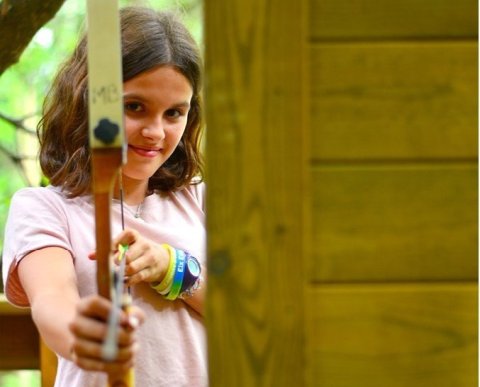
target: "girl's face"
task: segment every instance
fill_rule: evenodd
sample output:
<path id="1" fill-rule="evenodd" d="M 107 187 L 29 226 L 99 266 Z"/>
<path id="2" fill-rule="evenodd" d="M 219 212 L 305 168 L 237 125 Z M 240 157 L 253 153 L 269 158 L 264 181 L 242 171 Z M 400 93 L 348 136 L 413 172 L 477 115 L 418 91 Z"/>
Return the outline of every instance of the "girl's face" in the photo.
<path id="1" fill-rule="evenodd" d="M 142 73 L 124 83 L 124 100 L 126 139 L 128 143 L 127 162 L 122 168 L 123 176 L 130 179 L 146 182 L 163 163 L 170 157 L 177 146 L 185 130 L 193 91 L 189 81 L 177 70 L 170 66 L 160 66 Z"/>

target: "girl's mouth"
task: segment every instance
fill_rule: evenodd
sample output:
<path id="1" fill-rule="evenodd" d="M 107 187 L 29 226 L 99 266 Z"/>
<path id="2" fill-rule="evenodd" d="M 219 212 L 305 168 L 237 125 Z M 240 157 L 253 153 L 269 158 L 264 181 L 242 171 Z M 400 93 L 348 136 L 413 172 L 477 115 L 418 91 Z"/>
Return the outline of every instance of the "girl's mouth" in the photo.
<path id="1" fill-rule="evenodd" d="M 134 152 L 139 155 L 143 157 L 146 157 L 151 158 L 156 157 L 161 151 L 161 149 L 157 148 L 149 148 L 139 147 L 132 145 L 127 146 Z"/>

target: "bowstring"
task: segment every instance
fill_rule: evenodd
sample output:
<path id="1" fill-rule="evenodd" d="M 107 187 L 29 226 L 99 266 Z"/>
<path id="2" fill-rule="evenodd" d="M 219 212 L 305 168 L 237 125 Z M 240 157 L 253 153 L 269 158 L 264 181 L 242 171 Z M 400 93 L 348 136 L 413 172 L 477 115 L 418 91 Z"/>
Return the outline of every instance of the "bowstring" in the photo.
<path id="1" fill-rule="evenodd" d="M 119 178 L 119 183 L 120 203 L 121 219 L 121 223 L 122 231 L 126 230 L 125 229 L 124 212 L 124 195 L 123 184 L 122 173 L 120 170 L 118 180 Z"/>
<path id="2" fill-rule="evenodd" d="M 118 352 L 118 346 L 116 340 L 118 328 L 119 314 L 119 310 L 123 305 L 122 297 L 124 293 L 124 279 L 126 263 L 126 259 L 125 255 L 128 249 L 128 245 L 118 245 L 120 265 L 113 273 L 113 294 L 115 305 L 111 310 L 109 315 L 107 333 L 106 339 L 102 347 L 102 357 L 107 360 L 113 360 L 116 356 Z M 122 175 L 121 170 L 118 177 L 119 187 L 121 222 L 122 231 L 125 231 L 124 208 L 124 193 Z M 127 295 L 130 300 L 131 294 L 131 290 L 129 286 L 126 285 Z"/>
<path id="3" fill-rule="evenodd" d="M 119 175 L 119 179 L 120 203 L 121 219 L 121 223 L 122 231 L 126 230 L 125 229 L 124 208 L 124 192 L 123 185 L 122 172 L 120 169 Z M 122 281 L 123 283 L 123 279 L 125 270 L 125 263 L 126 259 L 122 259 L 121 262 L 121 266 L 120 264 L 121 269 L 120 272 L 122 276 Z M 129 296 L 130 294 L 131 296 L 131 290 L 130 286 L 126 287 Z M 125 248 L 128 249 L 128 245 L 124 245 Z M 125 249 L 125 253 L 126 255 L 126 251 Z"/>

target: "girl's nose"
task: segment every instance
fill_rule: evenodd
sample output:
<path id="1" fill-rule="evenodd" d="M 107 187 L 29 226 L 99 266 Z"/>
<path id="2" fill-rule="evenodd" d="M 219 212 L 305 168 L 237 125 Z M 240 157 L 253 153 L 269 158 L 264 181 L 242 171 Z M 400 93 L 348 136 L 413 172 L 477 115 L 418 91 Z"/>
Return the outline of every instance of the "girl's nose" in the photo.
<path id="1" fill-rule="evenodd" d="M 154 140 L 160 140 L 164 139 L 165 135 L 165 132 L 164 127 L 162 122 L 160 122 L 156 121 L 156 122 L 150 124 L 142 129 L 141 132 L 142 136 Z"/>

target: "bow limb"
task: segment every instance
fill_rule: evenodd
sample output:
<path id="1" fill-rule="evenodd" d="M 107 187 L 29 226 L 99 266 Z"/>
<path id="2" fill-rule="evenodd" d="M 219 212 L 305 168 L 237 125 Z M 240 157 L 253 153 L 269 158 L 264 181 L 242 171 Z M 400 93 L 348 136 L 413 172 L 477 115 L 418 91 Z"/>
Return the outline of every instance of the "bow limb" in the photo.
<path id="1" fill-rule="evenodd" d="M 124 131 L 123 126 L 123 92 L 121 59 L 120 26 L 117 0 L 87 0 L 87 14 L 88 28 L 87 32 L 88 54 L 89 126 L 89 140 L 91 151 L 91 165 L 92 193 L 95 205 L 95 228 L 97 272 L 96 276 L 98 293 L 105 298 L 112 299 L 114 286 L 113 279 L 113 263 L 111 247 L 111 225 L 110 212 L 115 180 L 125 159 Z M 108 386 L 117 387 L 123 386 L 128 387 L 134 387 L 133 370 L 121 375 L 108 375 Z M 117 304 L 119 299 L 113 299 Z"/>
<path id="2" fill-rule="evenodd" d="M 95 222 L 96 254 L 97 270 L 96 277 L 98 293 L 105 298 L 112 299 L 112 294 L 111 290 L 113 286 L 111 248 L 111 242 L 112 238 L 110 221 L 111 217 L 111 207 L 113 186 L 121 164 L 121 155 L 116 149 L 110 149 L 104 150 L 98 149 L 92 151 L 92 172 L 93 192 L 95 207 Z"/>

